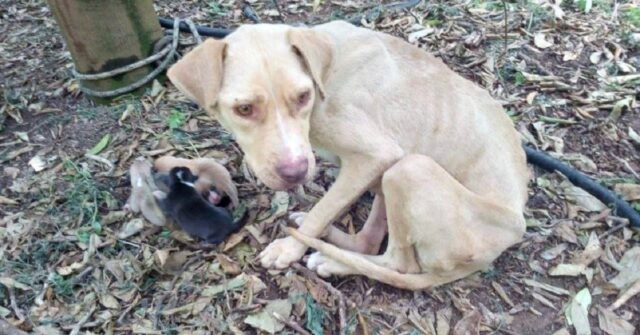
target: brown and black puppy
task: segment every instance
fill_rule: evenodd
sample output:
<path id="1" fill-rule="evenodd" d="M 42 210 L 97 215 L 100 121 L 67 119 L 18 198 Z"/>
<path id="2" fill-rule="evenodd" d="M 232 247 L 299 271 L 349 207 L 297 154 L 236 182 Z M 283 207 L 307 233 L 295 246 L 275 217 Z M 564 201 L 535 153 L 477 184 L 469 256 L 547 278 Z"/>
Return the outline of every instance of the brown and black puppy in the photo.
<path id="1" fill-rule="evenodd" d="M 212 158 L 200 158 L 188 159 L 171 156 L 164 156 L 155 160 L 154 165 L 155 170 L 159 173 L 165 173 L 167 176 L 171 170 L 176 167 L 187 167 L 193 175 L 197 175 L 198 179 L 194 184 L 196 189 L 203 194 L 209 193 L 211 189 L 215 189 L 216 193 L 211 193 L 211 202 L 216 203 L 220 200 L 216 195 L 222 197 L 226 195 L 229 197 L 233 207 L 238 206 L 239 200 L 238 201 L 237 189 L 228 170 L 222 165 Z"/>
<path id="2" fill-rule="evenodd" d="M 229 235 L 239 230 L 242 226 L 241 222 L 234 222 L 232 215 L 226 208 L 212 204 L 209 199 L 205 198 L 201 192 L 197 190 L 195 184 L 198 180 L 198 176 L 193 175 L 189 168 L 185 167 L 173 167 L 169 173 L 166 183 L 169 190 L 165 197 L 158 197 L 159 205 L 167 216 L 172 218 L 181 228 L 189 234 L 197 236 L 209 243 L 216 244 L 222 242 Z"/>

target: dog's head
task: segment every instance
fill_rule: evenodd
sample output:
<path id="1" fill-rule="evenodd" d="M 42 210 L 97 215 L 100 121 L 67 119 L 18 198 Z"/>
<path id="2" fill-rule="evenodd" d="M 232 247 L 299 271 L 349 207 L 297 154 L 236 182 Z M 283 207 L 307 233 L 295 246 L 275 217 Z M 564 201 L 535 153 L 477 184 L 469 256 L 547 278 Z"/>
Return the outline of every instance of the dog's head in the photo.
<path id="1" fill-rule="evenodd" d="M 191 170 L 189 168 L 180 166 L 182 167 L 175 167 L 170 171 L 169 176 L 170 181 L 169 184 L 172 189 L 176 184 L 180 183 L 186 185 L 190 187 L 195 188 L 194 183 L 197 181 L 198 177 L 192 174 Z"/>
<path id="2" fill-rule="evenodd" d="M 231 132 L 244 152 L 248 164 L 266 185 L 275 189 L 287 189 L 307 181 L 314 173 L 315 161 L 309 139 L 310 114 L 318 100 L 324 98 L 323 78 L 330 66 L 332 54 L 330 39 L 323 34 L 308 28 L 294 28 L 282 25 L 260 25 L 242 26 L 222 41 L 210 39 L 195 48 L 169 69 L 168 76 L 177 88 L 197 103 L 210 114 L 217 118 L 221 125 Z"/>

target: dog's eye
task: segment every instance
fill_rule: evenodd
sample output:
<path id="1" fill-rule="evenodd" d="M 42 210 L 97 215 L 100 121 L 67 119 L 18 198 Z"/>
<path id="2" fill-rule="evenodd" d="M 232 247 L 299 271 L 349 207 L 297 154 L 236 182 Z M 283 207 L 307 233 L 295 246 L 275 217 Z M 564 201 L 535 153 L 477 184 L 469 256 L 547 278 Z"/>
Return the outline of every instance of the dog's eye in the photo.
<path id="1" fill-rule="evenodd" d="M 239 105 L 235 107 L 234 108 L 234 112 L 243 117 L 247 117 L 251 115 L 253 112 L 253 106 L 250 104 L 242 104 L 244 105 Z"/>
<path id="2" fill-rule="evenodd" d="M 297 103 L 300 107 L 305 106 L 308 102 L 310 98 L 310 91 L 304 91 L 304 92 L 299 94 L 297 98 Z"/>

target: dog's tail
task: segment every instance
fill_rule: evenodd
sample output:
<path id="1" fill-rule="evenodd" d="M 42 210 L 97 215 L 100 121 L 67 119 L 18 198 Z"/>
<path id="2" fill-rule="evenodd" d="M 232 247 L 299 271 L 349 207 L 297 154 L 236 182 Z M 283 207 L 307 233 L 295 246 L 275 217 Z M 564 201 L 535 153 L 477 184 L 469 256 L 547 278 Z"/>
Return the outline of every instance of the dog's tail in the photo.
<path id="1" fill-rule="evenodd" d="M 343 249 L 331 244 L 304 234 L 295 229 L 288 228 L 288 233 L 296 239 L 306 245 L 322 253 L 331 258 L 357 270 L 361 274 L 381 282 L 404 289 L 413 290 L 419 290 L 426 289 L 443 284 L 452 280 L 451 276 L 440 276 L 432 274 L 423 273 L 417 274 L 409 274 L 401 273 L 395 270 L 384 267 L 374 263 L 362 255 L 358 253 Z"/>

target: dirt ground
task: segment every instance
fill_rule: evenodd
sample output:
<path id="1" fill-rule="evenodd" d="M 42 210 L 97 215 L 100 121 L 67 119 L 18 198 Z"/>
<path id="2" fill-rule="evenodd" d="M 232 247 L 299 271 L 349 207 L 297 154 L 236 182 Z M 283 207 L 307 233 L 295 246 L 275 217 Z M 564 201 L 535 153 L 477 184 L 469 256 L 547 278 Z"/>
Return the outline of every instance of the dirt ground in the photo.
<path id="1" fill-rule="evenodd" d="M 450 284 L 419 292 L 402 291 L 359 276 L 320 279 L 301 264 L 284 271 L 264 270 L 254 258 L 272 239 L 286 234 L 280 229 L 290 211 L 306 211 L 325 192 L 337 174 L 337 168 L 323 162 L 315 180 L 305 186 L 306 199 L 293 193 L 273 192 L 255 181 L 230 135 L 183 97 L 169 82 L 158 82 L 142 96 L 122 98 L 109 105 L 95 105 L 81 93 L 71 71 L 72 61 L 46 3 L 38 0 L 0 1 L 0 86 L 0 252 L 0 324 L 35 333 L 138 334 L 252 334 L 256 333 L 369 334 L 636 334 L 640 328 L 640 234 L 602 204 L 561 177 L 533 169 L 526 214 L 528 227 L 525 239 L 505 252 L 490 269 Z M 426 1 L 409 10 L 385 11 L 378 2 L 334 1 L 268 1 L 161 1 L 155 1 L 159 16 L 192 18 L 198 25 L 231 26 L 252 22 L 242 13 L 246 3 L 263 22 L 316 23 L 368 13 L 364 26 L 399 36 L 440 57 L 457 72 L 489 90 L 502 103 L 526 142 L 568 163 L 621 194 L 640 210 L 640 112 L 637 101 L 640 89 L 640 9 L 635 1 L 507 1 L 506 35 L 503 1 Z M 203 249 L 181 231 L 155 227 L 122 210 L 129 193 L 128 168 L 139 155 L 154 158 L 167 154 L 189 157 L 214 157 L 227 166 L 239 188 L 242 206 L 248 213 L 247 227 L 216 249 Z M 336 224 L 354 232 L 365 220 L 372 199 L 366 196 Z M 85 155 L 92 148 L 99 152 L 92 158 Z M 287 324 L 273 318 L 275 311 Z"/>

